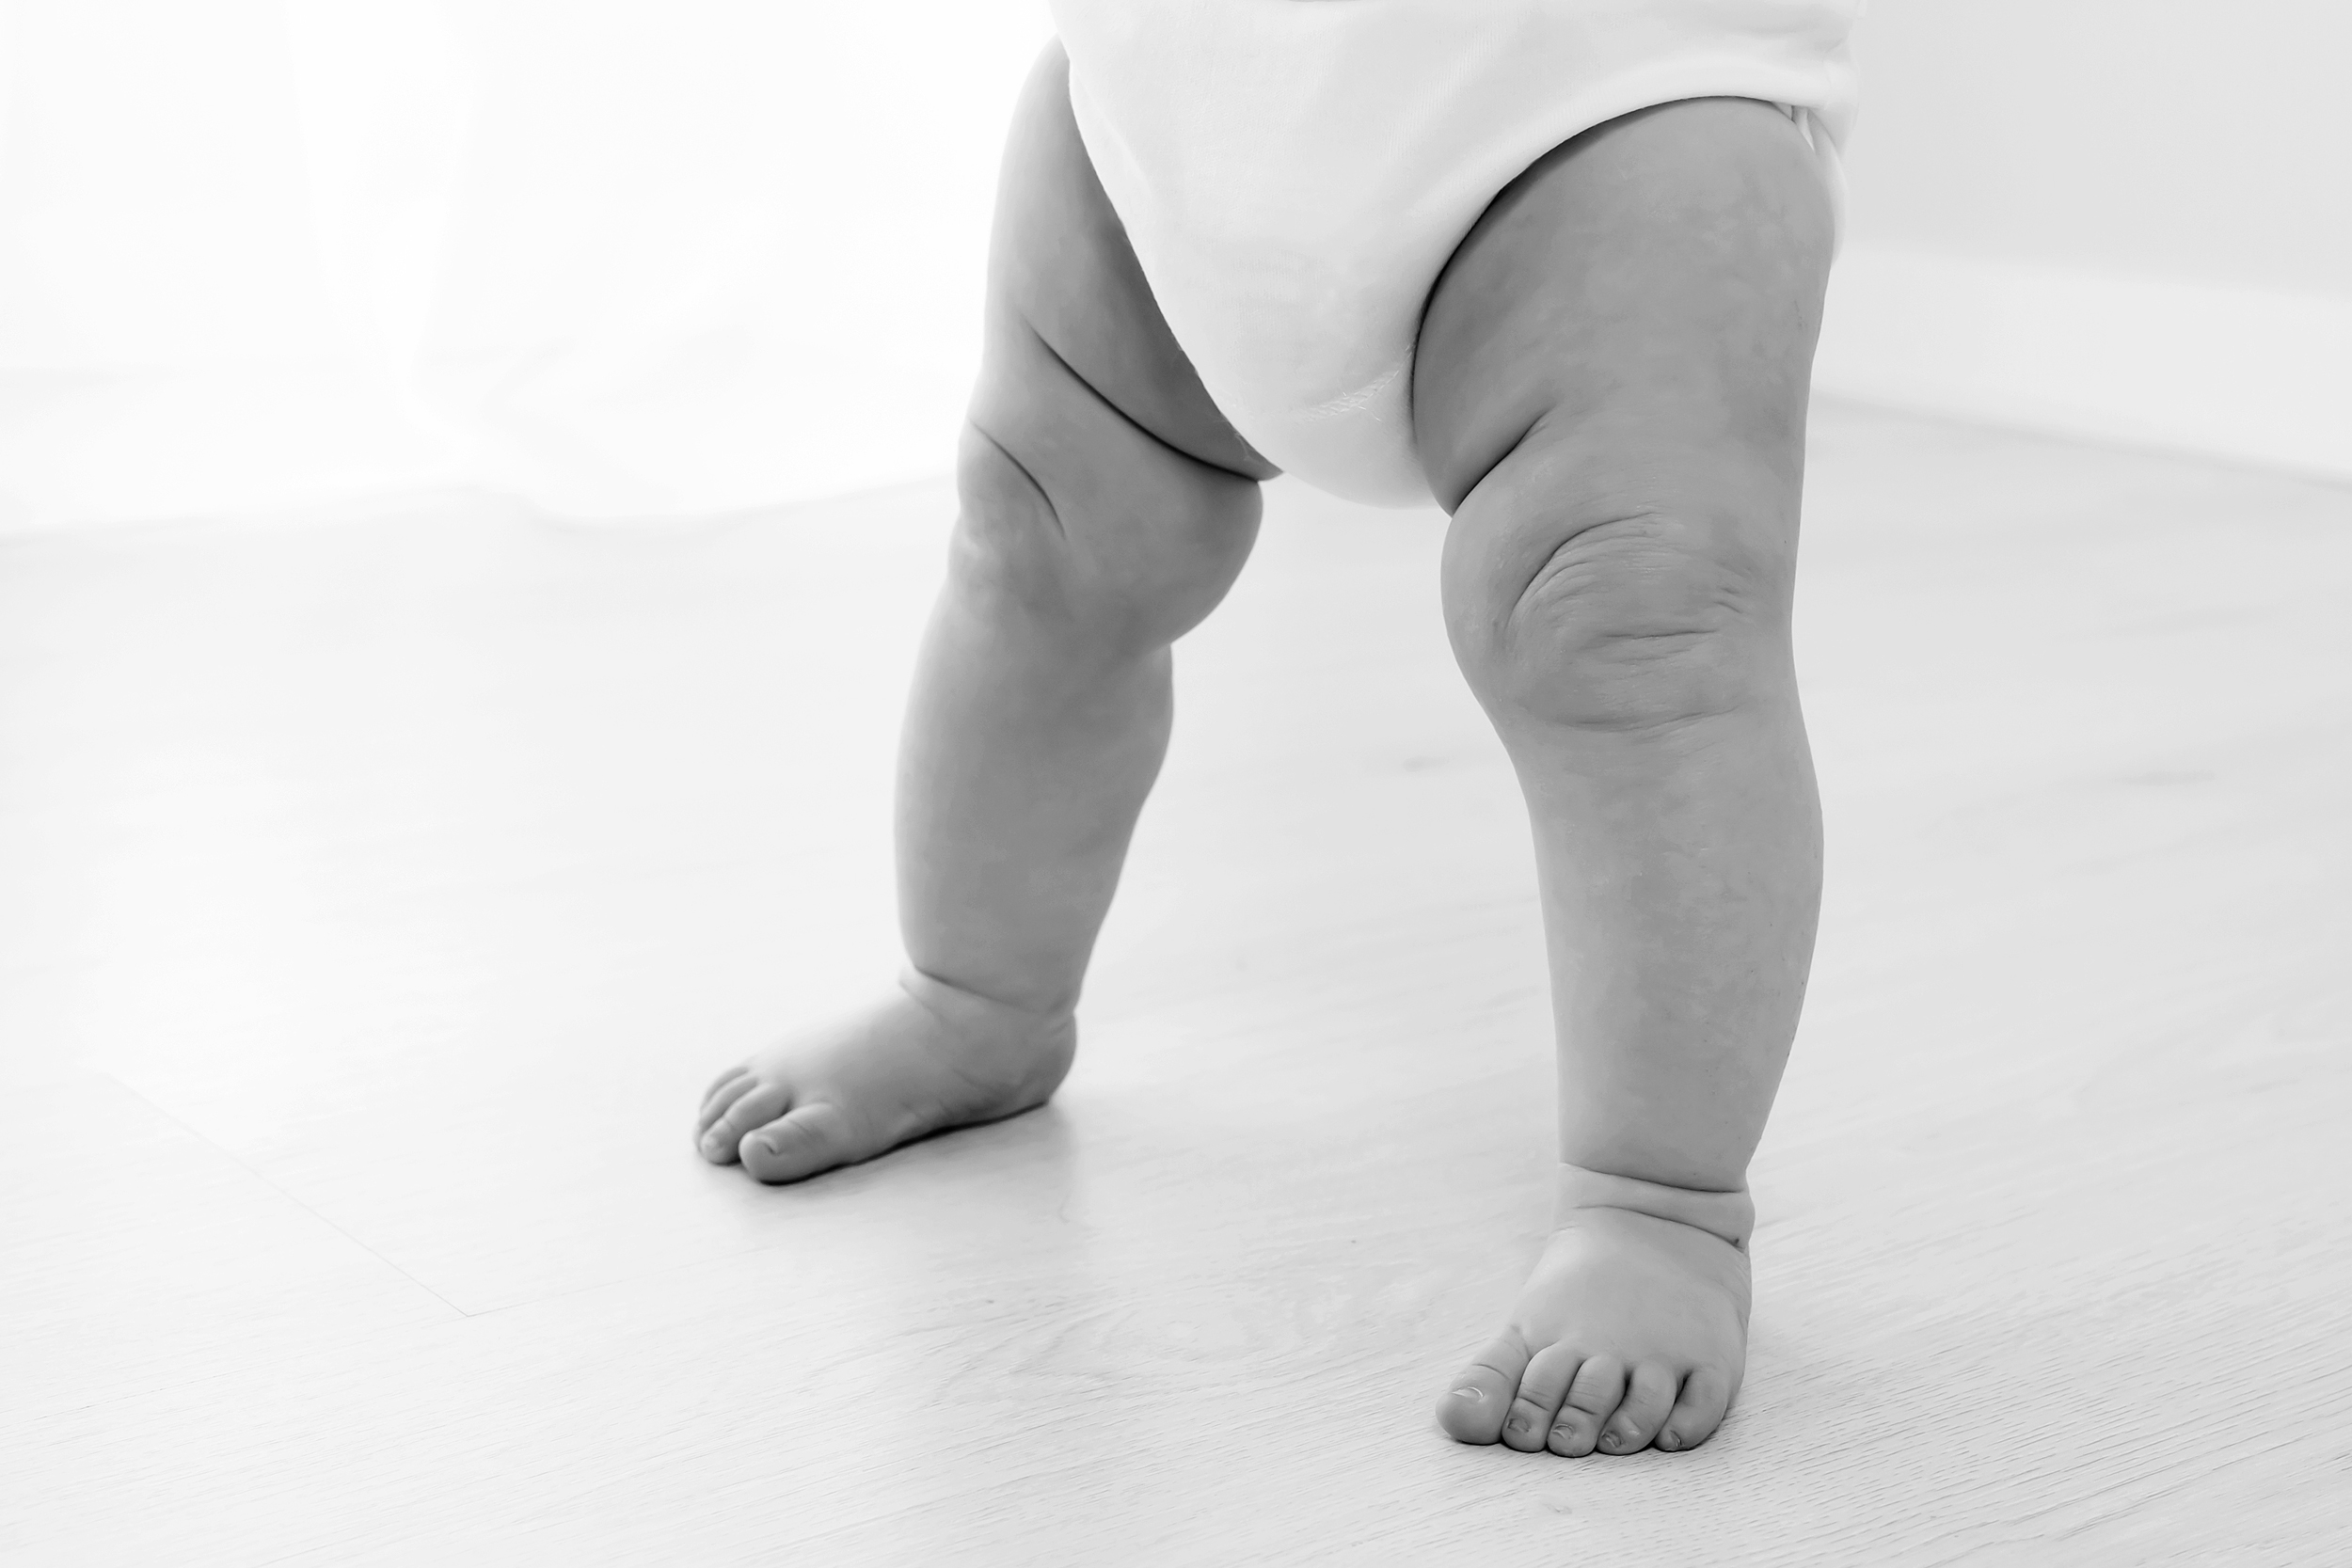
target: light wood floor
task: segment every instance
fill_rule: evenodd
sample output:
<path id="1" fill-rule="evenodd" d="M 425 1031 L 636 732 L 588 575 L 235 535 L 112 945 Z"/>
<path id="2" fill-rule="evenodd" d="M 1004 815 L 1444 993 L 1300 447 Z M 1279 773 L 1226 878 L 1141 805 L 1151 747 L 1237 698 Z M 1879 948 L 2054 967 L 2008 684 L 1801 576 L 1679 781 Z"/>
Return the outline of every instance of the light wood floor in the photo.
<path id="1" fill-rule="evenodd" d="M 292 524 L 225 521 L 0 546 L 0 1557 L 12 1563 L 1005 1563 L 2290 1564 L 2352 1562 L 2352 490 L 1831 407 L 1818 417 L 1801 648 L 1834 845 L 1821 954 L 1797 1058 L 1757 1165 L 1759 1301 L 1744 1402 L 1702 1452 L 1573 1462 L 1450 1445 L 1428 1415 L 1444 1379 L 1494 1325 L 1546 1220 L 1548 1058 L 1530 871 L 1505 763 L 1454 673 L 1435 612 L 1435 516 L 1365 512 L 1278 484 L 1260 556 L 1227 609 L 1181 650 L 1179 741 L 1101 954 L 1079 1068 L 1053 1108 L 787 1191 L 695 1158 L 689 1117 L 707 1080 L 781 1024 L 879 984 L 891 959 L 884 801 L 898 695 L 949 515 L 943 487 L 869 495 L 723 526 L 580 531 L 469 499 Z"/>

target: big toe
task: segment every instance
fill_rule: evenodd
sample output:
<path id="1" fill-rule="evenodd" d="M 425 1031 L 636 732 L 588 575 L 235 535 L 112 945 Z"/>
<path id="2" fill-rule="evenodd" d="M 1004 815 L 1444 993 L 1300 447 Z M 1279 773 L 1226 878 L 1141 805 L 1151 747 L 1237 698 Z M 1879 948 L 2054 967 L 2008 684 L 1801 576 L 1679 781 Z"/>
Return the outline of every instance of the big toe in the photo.
<path id="1" fill-rule="evenodd" d="M 1530 1354 L 1517 1336 L 1507 1333 L 1489 1345 L 1454 1381 L 1439 1401 L 1437 1415 L 1441 1428 L 1455 1441 L 1490 1446 L 1499 1440 Z"/>
<path id="2" fill-rule="evenodd" d="M 740 1142 L 739 1154 L 746 1170 L 761 1181 L 773 1184 L 797 1181 L 866 1156 L 869 1151 L 861 1147 L 849 1117 L 834 1104 L 820 1102 L 800 1105 L 782 1117 L 754 1130 Z"/>

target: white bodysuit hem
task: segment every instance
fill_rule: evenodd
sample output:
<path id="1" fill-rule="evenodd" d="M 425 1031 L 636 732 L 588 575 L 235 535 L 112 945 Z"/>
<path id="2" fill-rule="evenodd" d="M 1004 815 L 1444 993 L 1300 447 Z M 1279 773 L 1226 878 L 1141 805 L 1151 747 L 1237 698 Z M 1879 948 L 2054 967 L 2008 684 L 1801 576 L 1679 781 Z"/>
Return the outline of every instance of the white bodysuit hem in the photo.
<path id="1" fill-rule="evenodd" d="M 1747 97 L 1783 105 L 1807 135 L 1842 225 L 1843 185 L 1837 151 L 1853 116 L 1854 82 L 1846 49 L 1856 0 L 1053 0 L 1071 63 L 1071 101 L 1081 136 L 1168 322 L 1226 418 L 1269 461 L 1327 491 L 1382 505 L 1429 502 L 1410 423 L 1411 360 L 1422 309 L 1442 266 L 1496 194 L 1551 149 L 1594 126 L 1657 103 L 1701 97 Z"/>

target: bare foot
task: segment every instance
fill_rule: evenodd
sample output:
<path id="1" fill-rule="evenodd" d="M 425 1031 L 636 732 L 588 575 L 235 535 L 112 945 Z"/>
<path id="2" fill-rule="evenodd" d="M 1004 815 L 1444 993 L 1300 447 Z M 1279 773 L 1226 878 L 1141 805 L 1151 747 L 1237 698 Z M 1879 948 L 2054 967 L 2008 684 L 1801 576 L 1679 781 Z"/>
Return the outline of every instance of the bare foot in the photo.
<path id="1" fill-rule="evenodd" d="M 1695 1448 L 1716 1431 L 1742 1380 L 1751 1288 L 1744 1223 L 1701 1225 L 1619 1207 L 1565 1207 L 1502 1332 L 1477 1356 L 1438 1403 L 1439 1424 L 1458 1441 L 1575 1457 Z M 1745 1193 L 1690 1195 L 1695 1197 L 1747 1201 Z"/>
<path id="2" fill-rule="evenodd" d="M 1045 1102 L 1066 1074 L 1074 1053 L 1075 1028 L 1071 1016 L 1041 1017 L 973 994 L 918 974 L 911 974 L 881 1003 L 838 1022 L 792 1038 L 731 1069 L 710 1087 L 695 1132 L 702 1154 L 715 1164 L 740 1163 L 763 1182 L 790 1182 L 874 1156 L 939 1130 L 1004 1118 Z"/>

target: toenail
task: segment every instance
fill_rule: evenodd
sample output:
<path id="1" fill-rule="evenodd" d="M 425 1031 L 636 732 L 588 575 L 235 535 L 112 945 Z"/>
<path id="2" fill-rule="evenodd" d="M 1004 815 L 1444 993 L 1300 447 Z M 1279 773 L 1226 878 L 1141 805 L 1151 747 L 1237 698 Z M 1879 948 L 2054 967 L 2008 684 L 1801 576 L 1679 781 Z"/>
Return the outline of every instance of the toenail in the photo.
<path id="1" fill-rule="evenodd" d="M 1485 1397 L 1484 1390 L 1475 1386 L 1462 1386 L 1453 1390 L 1454 1397 L 1481 1402 Z"/>
<path id="2" fill-rule="evenodd" d="M 1677 1434 L 1671 1432 L 1661 1433 L 1656 1442 L 1656 1446 L 1662 1449 L 1670 1451 L 1679 1447 L 1679 1440 Z"/>
<path id="3" fill-rule="evenodd" d="M 1626 1440 L 1618 1433 L 1613 1432 L 1604 1435 L 1601 1440 L 1602 1446 L 1613 1449 L 1621 1448 Z"/>

